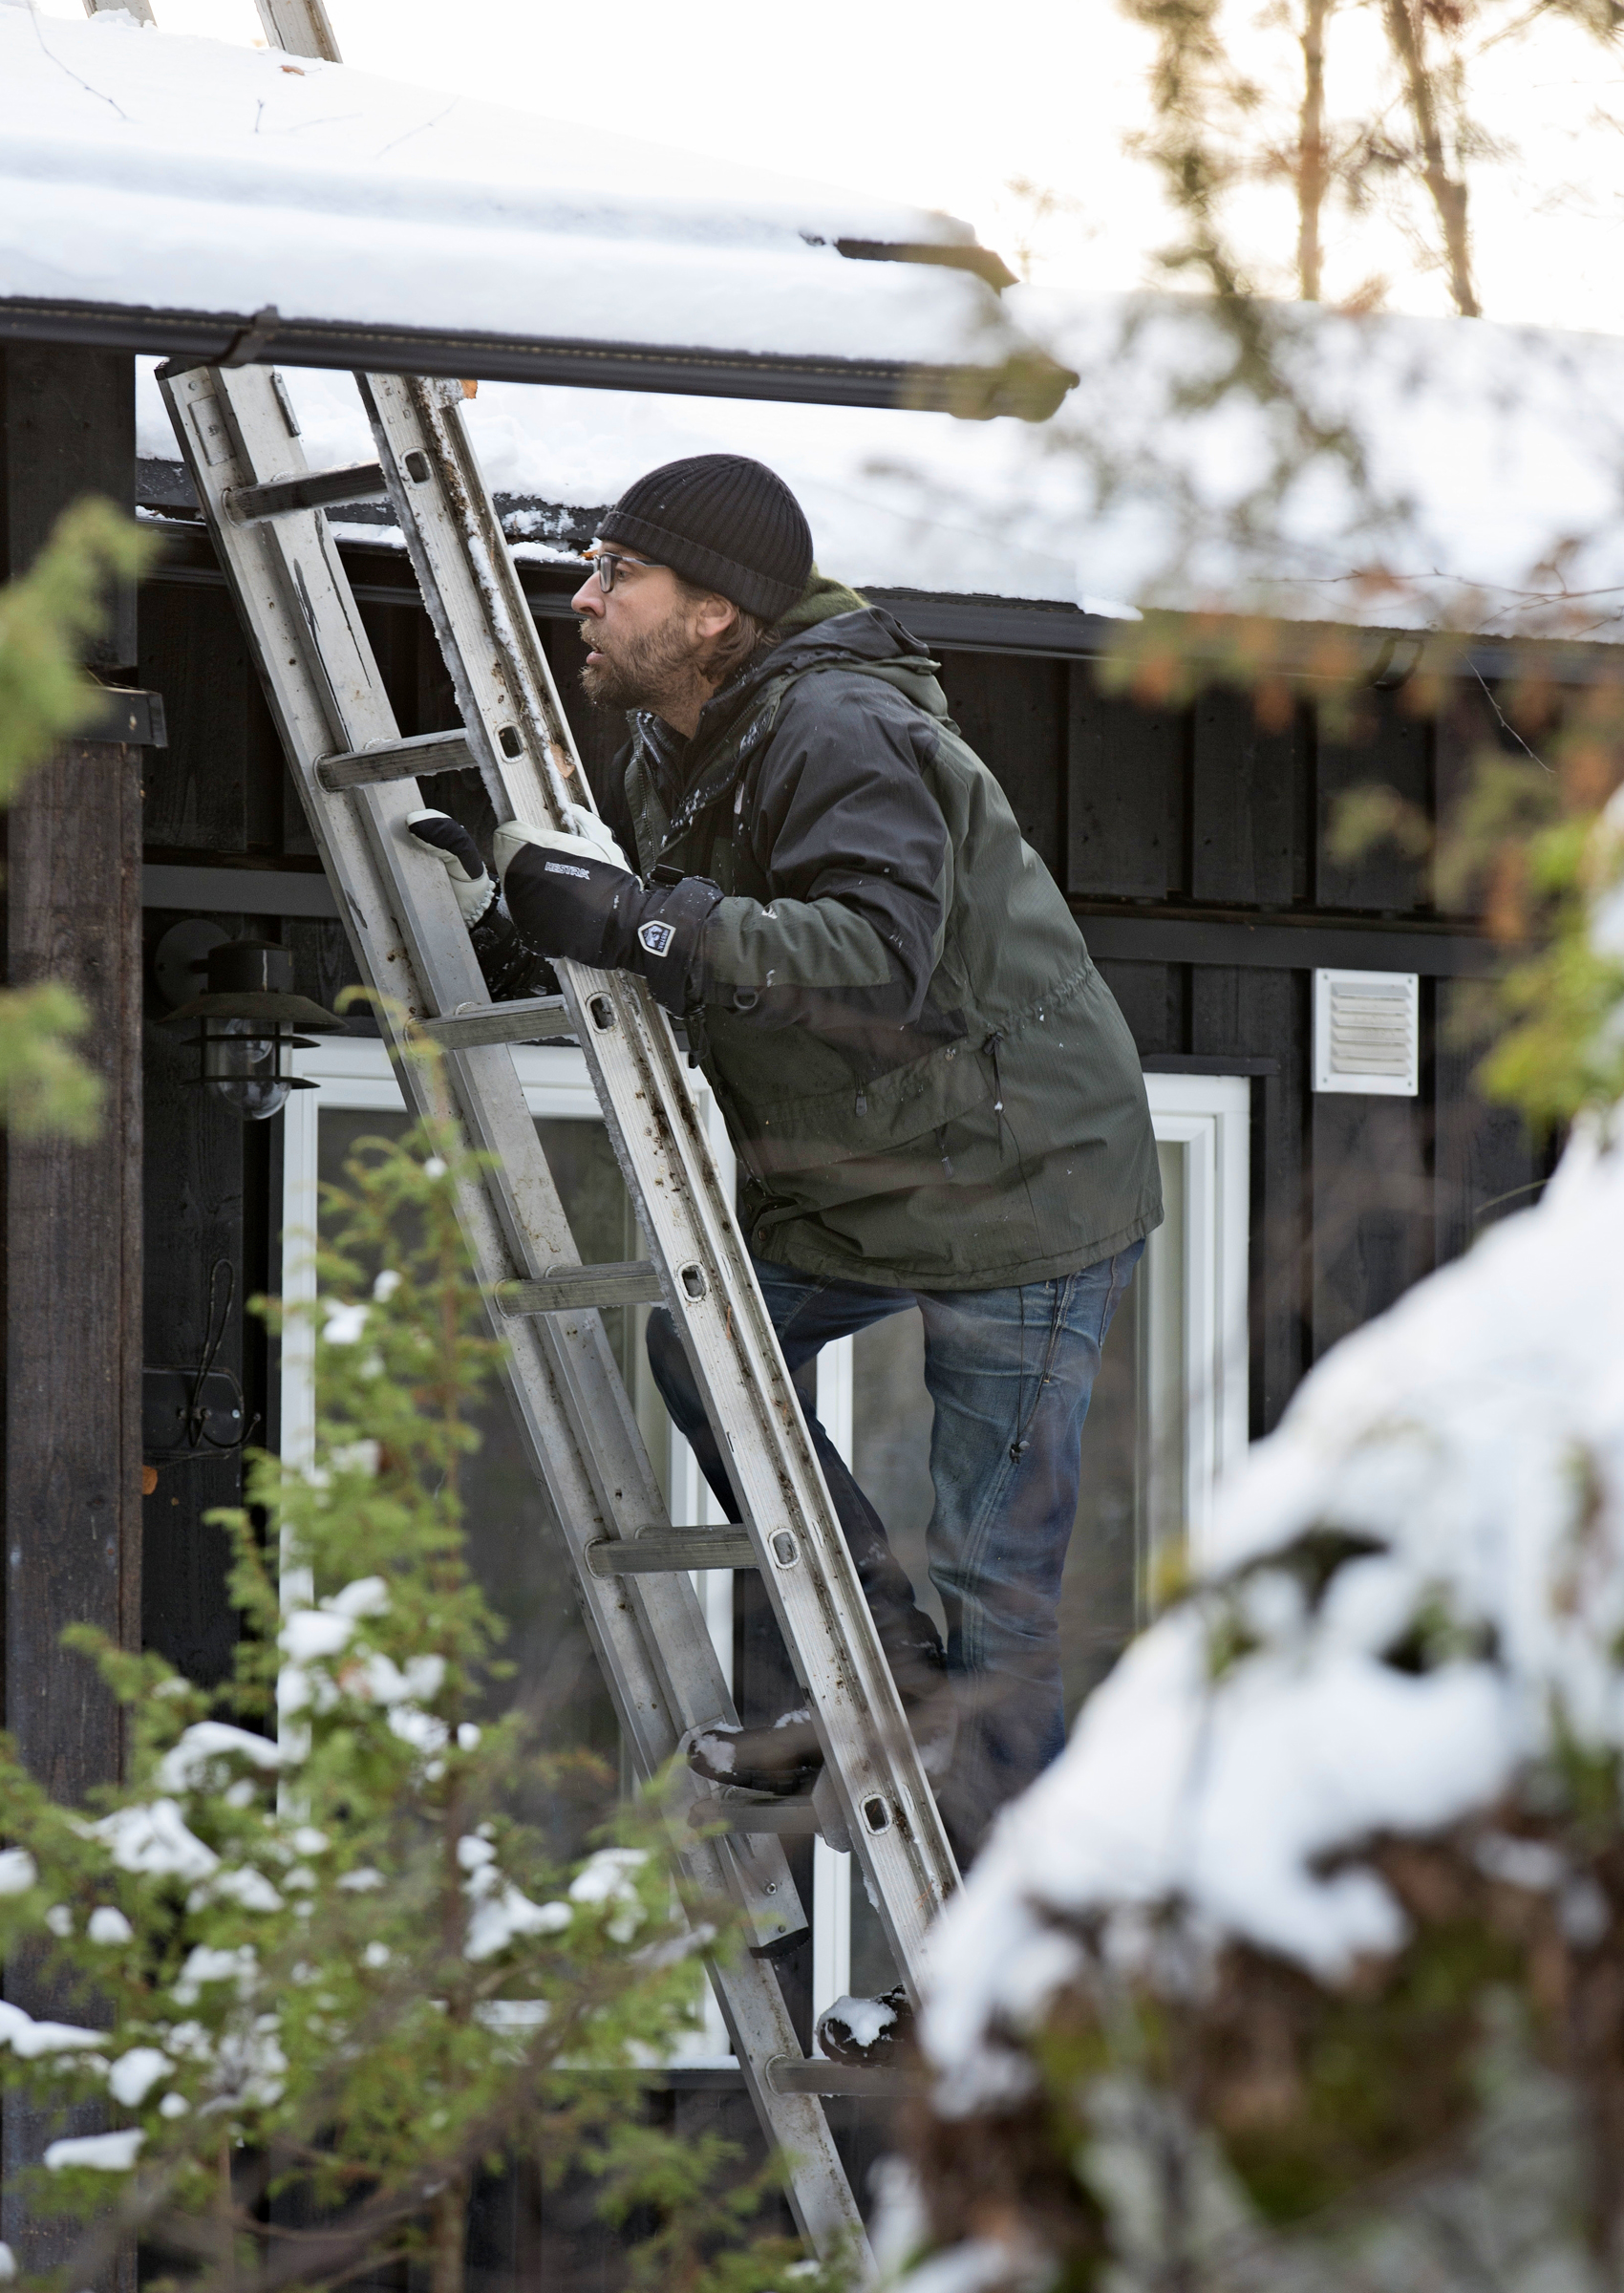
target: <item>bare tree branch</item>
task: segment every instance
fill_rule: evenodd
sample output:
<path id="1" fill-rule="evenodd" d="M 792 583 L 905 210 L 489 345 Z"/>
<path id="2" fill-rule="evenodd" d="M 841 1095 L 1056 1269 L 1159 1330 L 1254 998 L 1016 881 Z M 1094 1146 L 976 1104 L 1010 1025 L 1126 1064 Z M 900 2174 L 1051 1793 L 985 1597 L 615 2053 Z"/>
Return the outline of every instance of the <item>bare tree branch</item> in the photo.
<path id="1" fill-rule="evenodd" d="M 1328 185 L 1325 105 L 1325 25 L 1335 0 L 1306 0 L 1302 40 L 1304 63 L 1304 88 L 1300 114 L 1296 177 L 1298 213 L 1297 266 L 1299 293 L 1305 302 L 1318 302 L 1321 290 L 1321 215 Z"/>
<path id="2" fill-rule="evenodd" d="M 1459 314 L 1479 317 L 1483 311 L 1473 285 L 1465 181 L 1450 172 L 1441 123 L 1435 77 L 1426 61 L 1424 0 L 1384 0 L 1384 18 L 1393 54 L 1400 69 L 1419 150 L 1421 176 L 1439 219 L 1450 293 Z"/>

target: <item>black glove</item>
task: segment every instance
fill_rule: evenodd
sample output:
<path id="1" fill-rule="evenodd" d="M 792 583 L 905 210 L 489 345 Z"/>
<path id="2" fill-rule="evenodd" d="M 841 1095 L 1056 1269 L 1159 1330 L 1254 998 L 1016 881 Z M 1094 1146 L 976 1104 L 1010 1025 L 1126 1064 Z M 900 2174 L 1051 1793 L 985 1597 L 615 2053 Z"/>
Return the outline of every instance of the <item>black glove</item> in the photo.
<path id="1" fill-rule="evenodd" d="M 723 895 L 710 880 L 689 877 L 647 887 L 583 840 L 545 830 L 547 841 L 512 824 L 498 832 L 499 857 L 505 843 L 512 850 L 502 877 L 506 906 L 524 943 L 543 956 L 578 961 L 602 970 L 628 969 L 643 975 L 660 1004 L 679 1017 L 696 1000 L 703 925 Z"/>
<path id="2" fill-rule="evenodd" d="M 426 808 L 408 815 L 406 825 L 415 843 L 433 852 L 445 868 L 465 923 L 471 928 L 486 913 L 496 896 L 496 886 L 485 868 L 472 834 L 444 812 Z"/>

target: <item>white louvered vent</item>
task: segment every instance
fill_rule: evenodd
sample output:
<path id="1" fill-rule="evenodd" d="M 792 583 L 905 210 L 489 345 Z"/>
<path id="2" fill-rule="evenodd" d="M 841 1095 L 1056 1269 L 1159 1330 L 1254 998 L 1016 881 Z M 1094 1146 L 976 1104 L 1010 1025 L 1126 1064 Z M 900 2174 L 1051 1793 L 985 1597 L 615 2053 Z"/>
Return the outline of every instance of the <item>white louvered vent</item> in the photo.
<path id="1" fill-rule="evenodd" d="M 1419 1089 L 1419 981 L 1418 975 L 1338 970 L 1316 970 L 1314 975 L 1314 1088 L 1317 1092 L 1416 1096 Z"/>

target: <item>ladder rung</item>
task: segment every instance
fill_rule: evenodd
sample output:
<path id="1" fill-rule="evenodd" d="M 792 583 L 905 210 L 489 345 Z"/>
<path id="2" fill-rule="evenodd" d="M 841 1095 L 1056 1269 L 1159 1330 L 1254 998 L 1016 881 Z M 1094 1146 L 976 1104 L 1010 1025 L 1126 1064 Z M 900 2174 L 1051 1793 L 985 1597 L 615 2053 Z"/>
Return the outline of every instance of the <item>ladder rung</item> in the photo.
<path id="1" fill-rule="evenodd" d="M 815 2057 L 771 2056 L 764 2068 L 769 2089 L 781 2095 L 800 2094 L 855 2096 L 877 2100 L 899 2100 L 919 2095 L 927 2091 L 927 2080 L 921 2072 L 908 2068 L 861 2066 L 837 2063 Z"/>
<path id="2" fill-rule="evenodd" d="M 247 523 L 284 513 L 387 497 L 387 487 L 381 464 L 374 462 L 344 468 L 306 473 L 296 477 L 229 489 L 223 499 L 226 511 L 237 523 Z"/>
<path id="3" fill-rule="evenodd" d="M 562 996 L 524 998 L 474 1009 L 421 1022 L 421 1029 L 443 1048 L 452 1050 L 509 1042 L 524 1043 L 562 1037 L 573 1037 L 574 1027 Z"/>
<path id="4" fill-rule="evenodd" d="M 614 1264 L 580 1266 L 539 1279 L 500 1284 L 496 1295 L 502 1311 L 511 1317 L 551 1313 L 586 1307 L 602 1307 L 658 1301 L 664 1297 L 653 1262 L 644 1260 Z"/>
<path id="5" fill-rule="evenodd" d="M 753 1798 L 717 1792 L 696 1796 L 689 1807 L 689 1822 L 692 1829 L 707 1831 L 718 1828 L 748 1834 L 777 1834 L 782 1836 L 822 1836 L 823 1826 L 813 1798 Z"/>
<path id="6" fill-rule="evenodd" d="M 737 1527 L 643 1532 L 633 1538 L 599 1539 L 586 1546 L 586 1558 L 594 1575 L 602 1577 L 706 1569 L 752 1568 L 758 1565 L 756 1552 L 747 1532 Z"/>
<path id="7" fill-rule="evenodd" d="M 315 776 L 325 790 L 335 793 L 356 786 L 423 777 L 445 771 L 469 768 L 475 762 L 464 729 L 456 728 L 326 757 L 314 766 Z"/>

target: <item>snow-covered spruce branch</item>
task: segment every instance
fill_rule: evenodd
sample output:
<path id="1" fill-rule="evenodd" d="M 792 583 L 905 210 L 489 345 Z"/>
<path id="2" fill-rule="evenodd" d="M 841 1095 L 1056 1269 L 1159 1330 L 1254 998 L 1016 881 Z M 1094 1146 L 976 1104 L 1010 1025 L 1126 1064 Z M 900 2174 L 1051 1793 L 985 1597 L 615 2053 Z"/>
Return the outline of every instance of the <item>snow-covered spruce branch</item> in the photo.
<path id="1" fill-rule="evenodd" d="M 921 2036 L 935 2085 L 890 2211 L 888 2242 L 908 2293 L 1017 2293 L 1053 2284 L 1122 2293 L 1617 2293 L 1624 2272 L 1624 795 L 1540 846 L 1551 885 L 1568 889 L 1549 971 L 1525 982 L 1516 1008 L 1525 1104 L 1577 1120 L 1573 1140 L 1539 1208 L 1504 1219 L 1465 1256 L 1334 1350 L 1220 1494 L 1206 1571 L 1131 1649 L 1083 1711 L 1065 1757 L 1007 1811 L 938 1933 Z"/>

